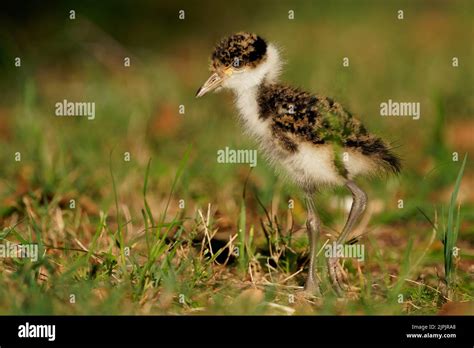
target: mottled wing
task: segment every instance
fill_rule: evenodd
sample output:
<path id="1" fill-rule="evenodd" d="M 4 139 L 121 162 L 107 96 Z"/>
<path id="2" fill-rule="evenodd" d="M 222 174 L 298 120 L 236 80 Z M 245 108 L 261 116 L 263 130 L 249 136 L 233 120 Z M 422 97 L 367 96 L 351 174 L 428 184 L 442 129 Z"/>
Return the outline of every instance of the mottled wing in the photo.
<path id="1" fill-rule="evenodd" d="M 294 152 L 298 150 L 298 142 L 304 141 L 316 144 L 331 144 L 337 147 L 352 148 L 359 151 L 363 154 L 381 160 L 382 164 L 388 166 L 391 170 L 398 172 L 400 168 L 399 158 L 392 154 L 388 146 L 379 138 L 370 134 L 358 119 L 354 117 L 338 103 L 329 98 L 315 95 L 287 86 L 274 84 L 263 87 L 259 94 L 260 117 L 266 118 L 271 117 L 273 134 L 287 151 Z"/>

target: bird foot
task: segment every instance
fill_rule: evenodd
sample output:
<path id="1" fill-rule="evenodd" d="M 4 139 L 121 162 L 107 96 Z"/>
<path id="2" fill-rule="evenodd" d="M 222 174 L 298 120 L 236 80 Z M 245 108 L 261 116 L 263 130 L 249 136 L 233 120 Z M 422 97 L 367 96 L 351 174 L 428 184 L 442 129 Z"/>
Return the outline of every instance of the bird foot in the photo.
<path id="1" fill-rule="evenodd" d="M 347 290 L 348 290 L 348 286 L 346 284 L 347 277 L 345 271 L 339 263 L 337 258 L 328 258 L 328 269 L 331 283 L 338 296 L 342 297 Z"/>

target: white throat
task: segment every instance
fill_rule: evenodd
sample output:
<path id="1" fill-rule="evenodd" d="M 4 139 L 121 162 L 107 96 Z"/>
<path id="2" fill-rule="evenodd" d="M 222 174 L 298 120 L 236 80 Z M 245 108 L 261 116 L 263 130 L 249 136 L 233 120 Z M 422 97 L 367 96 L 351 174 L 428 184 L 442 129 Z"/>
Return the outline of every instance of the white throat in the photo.
<path id="1" fill-rule="evenodd" d="M 267 54 L 265 60 L 256 67 L 252 69 L 241 72 L 237 72 L 224 82 L 222 86 L 233 90 L 237 95 L 243 93 L 252 88 L 257 87 L 262 83 L 271 83 L 275 81 L 280 73 L 282 65 L 279 52 L 275 46 L 270 43 L 267 47 Z"/>
<path id="2" fill-rule="evenodd" d="M 247 132 L 260 140 L 270 135 L 269 125 L 270 121 L 259 118 L 259 108 L 257 100 L 258 96 L 258 89 L 261 84 L 267 84 L 275 82 L 281 70 L 281 62 L 279 53 L 275 46 L 269 44 L 267 48 L 267 57 L 259 66 L 251 70 L 235 74 L 227 80 L 223 87 L 232 89 L 235 94 L 235 101 L 242 121 Z"/>

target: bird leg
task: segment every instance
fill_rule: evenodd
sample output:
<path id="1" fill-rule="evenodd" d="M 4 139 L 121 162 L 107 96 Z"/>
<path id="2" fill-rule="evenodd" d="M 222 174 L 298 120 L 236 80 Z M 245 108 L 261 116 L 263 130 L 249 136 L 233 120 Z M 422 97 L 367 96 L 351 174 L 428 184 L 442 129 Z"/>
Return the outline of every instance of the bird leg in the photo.
<path id="1" fill-rule="evenodd" d="M 365 192 L 354 183 L 351 179 L 346 182 L 346 187 L 348 187 L 352 194 L 353 200 L 350 212 L 347 220 L 342 231 L 336 241 L 336 245 L 343 245 L 354 226 L 366 208 L 367 200 L 367 196 Z M 328 267 L 332 285 L 340 297 L 347 288 L 344 282 L 345 276 L 344 271 L 338 261 L 337 257 L 333 256 L 328 259 Z"/>
<path id="2" fill-rule="evenodd" d="M 321 225 L 319 217 L 314 206 L 314 202 L 312 196 L 312 192 L 307 192 L 305 196 L 305 200 L 307 211 L 307 217 L 306 224 L 308 237 L 310 244 L 310 257 L 309 270 L 307 280 L 305 286 L 305 291 L 310 294 L 320 296 L 319 280 L 316 273 L 317 255 L 317 245 L 319 237 L 320 231 L 320 225 Z"/>

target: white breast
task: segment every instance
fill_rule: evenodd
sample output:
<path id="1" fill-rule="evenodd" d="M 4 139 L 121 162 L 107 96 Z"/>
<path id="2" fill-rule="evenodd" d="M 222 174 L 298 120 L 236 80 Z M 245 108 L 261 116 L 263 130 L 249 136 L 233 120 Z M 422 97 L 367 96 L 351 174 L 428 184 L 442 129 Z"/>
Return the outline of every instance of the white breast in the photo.
<path id="1" fill-rule="evenodd" d="M 259 118 L 259 107 L 257 101 L 257 87 L 253 87 L 246 90 L 239 91 L 239 92 L 236 96 L 236 104 L 245 130 L 250 136 L 258 138 L 259 142 L 268 140 L 271 134 L 270 126 L 271 118 L 265 119 Z"/>
<path id="2" fill-rule="evenodd" d="M 331 146 L 315 146 L 309 143 L 304 143 L 300 144 L 297 153 L 291 154 L 281 149 L 279 145 L 274 142 L 271 135 L 271 118 L 263 119 L 258 117 L 259 113 L 256 95 L 257 91 L 255 87 L 245 90 L 241 90 L 236 96 L 236 103 L 245 131 L 259 143 L 260 148 L 265 156 L 274 167 L 284 169 L 282 174 L 299 185 L 305 185 L 308 183 L 318 184 L 341 185 L 344 183 L 344 179 L 338 174 L 336 169 L 333 164 L 333 154 Z"/>

